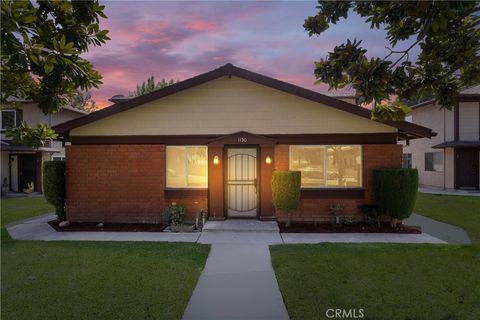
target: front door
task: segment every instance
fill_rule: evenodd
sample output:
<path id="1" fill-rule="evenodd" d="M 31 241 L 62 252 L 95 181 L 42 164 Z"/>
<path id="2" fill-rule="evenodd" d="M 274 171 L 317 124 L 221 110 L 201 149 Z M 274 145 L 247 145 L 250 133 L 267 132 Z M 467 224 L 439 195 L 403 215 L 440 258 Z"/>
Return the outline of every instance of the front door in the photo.
<path id="1" fill-rule="evenodd" d="M 456 149 L 456 181 L 457 188 L 462 189 L 479 189 L 479 161 L 478 157 L 479 151 L 474 149 Z"/>
<path id="2" fill-rule="evenodd" d="M 23 154 L 18 156 L 18 191 L 20 192 L 27 188 L 29 183 L 34 183 L 35 185 L 36 179 L 36 154 Z M 36 184 L 34 188 L 37 188 Z"/>
<path id="3" fill-rule="evenodd" d="M 226 193 L 227 201 L 227 213 L 228 217 L 257 217 L 257 212 L 258 193 L 257 188 L 257 148 L 229 148 L 227 151 Z"/>

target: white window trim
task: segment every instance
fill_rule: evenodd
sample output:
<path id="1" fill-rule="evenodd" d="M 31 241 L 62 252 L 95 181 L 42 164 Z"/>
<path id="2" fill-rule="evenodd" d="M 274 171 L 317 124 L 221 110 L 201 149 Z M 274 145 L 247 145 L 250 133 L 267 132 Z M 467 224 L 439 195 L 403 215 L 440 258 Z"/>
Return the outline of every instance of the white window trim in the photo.
<path id="1" fill-rule="evenodd" d="M 364 158 L 363 153 L 363 149 L 362 145 L 354 144 L 342 144 L 340 145 L 331 144 L 327 145 L 289 145 L 289 170 L 291 170 L 291 158 L 292 147 L 312 148 L 316 148 L 320 147 L 324 148 L 324 177 L 325 185 L 321 186 L 301 186 L 301 189 L 332 189 L 345 190 L 360 189 L 360 190 L 364 189 L 363 180 Z M 360 147 L 361 166 L 360 167 L 360 185 L 355 187 L 350 187 L 328 186 L 326 185 L 327 177 L 327 157 L 325 156 L 327 153 L 326 151 L 328 147 L 333 147 L 336 146 L 353 146 Z"/>
<path id="2" fill-rule="evenodd" d="M 5 112 L 13 112 L 14 116 L 14 127 L 13 125 L 14 129 L 17 125 L 17 111 L 14 109 L 8 109 L 4 110 L 1 110 L 2 115 Z M 4 132 L 8 129 L 3 128 L 3 122 L 2 120 L 1 127 L 1 132 Z M 3 115 L 2 116 L 3 118 Z"/>
<path id="3" fill-rule="evenodd" d="M 206 145 L 168 145 L 166 146 L 165 147 L 165 190 L 182 190 L 197 189 L 201 190 L 204 189 L 208 189 L 208 182 L 209 184 L 208 177 L 209 162 L 208 155 L 208 146 Z M 180 147 L 185 148 L 194 147 L 199 148 L 197 147 L 202 147 L 206 148 L 207 152 L 207 161 L 206 170 L 207 182 L 206 186 L 199 186 L 173 187 L 169 187 L 168 185 L 168 181 L 167 177 L 168 173 L 167 168 L 167 151 L 169 147 L 175 147 L 179 148 Z M 187 185 L 188 183 L 188 169 L 187 159 L 185 156 L 184 163 L 185 167 L 186 179 Z"/>

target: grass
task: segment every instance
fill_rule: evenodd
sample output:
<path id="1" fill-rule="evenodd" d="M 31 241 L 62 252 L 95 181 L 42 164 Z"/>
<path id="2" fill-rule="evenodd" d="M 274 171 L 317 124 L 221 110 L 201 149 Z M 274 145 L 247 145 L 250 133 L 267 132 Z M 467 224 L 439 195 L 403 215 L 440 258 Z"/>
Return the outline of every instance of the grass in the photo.
<path id="1" fill-rule="evenodd" d="M 449 319 L 476 320 L 480 312 L 480 276 L 480 250 L 474 247 L 447 245 L 344 244 L 323 244 L 321 245 L 283 245 L 271 247 L 273 266 L 291 319 L 327 319 L 326 310 L 331 308 L 350 309 L 364 309 L 365 319 L 387 319 L 391 320 L 420 319 L 445 320 Z"/>
<path id="2" fill-rule="evenodd" d="M 118 242 L 45 242 L 4 240 L 2 234 L 1 255 L 1 285 L 2 319 L 153 319 L 180 319 L 191 295 L 208 256 L 209 246 L 196 244 L 180 243 Z M 2 227 L 6 223 L 36 215 L 51 212 L 51 208 L 40 198 L 2 199 Z"/>
<path id="3" fill-rule="evenodd" d="M 474 244 L 480 244 L 480 197 L 468 196 L 459 196 L 435 195 L 422 193 L 418 193 L 415 209 L 416 213 L 444 222 L 458 226 L 464 229 L 468 234 Z"/>
<path id="4" fill-rule="evenodd" d="M 19 220 L 26 219 L 31 217 L 54 212 L 55 208 L 48 203 L 47 202 L 44 197 L 24 197 L 20 198 L 1 198 L 1 226 L 3 227 L 7 224 Z"/>
<path id="5" fill-rule="evenodd" d="M 291 319 L 327 319 L 326 310 L 330 308 L 351 309 L 364 309 L 365 319 L 412 320 L 416 319 L 461 320 L 477 319 L 480 312 L 480 242 L 480 198 L 476 197 L 433 195 L 419 193 L 415 209 L 417 213 L 464 228 L 474 244 L 473 246 L 443 245 L 368 244 L 282 245 L 271 247 L 272 261 L 280 287 L 290 315 Z"/>

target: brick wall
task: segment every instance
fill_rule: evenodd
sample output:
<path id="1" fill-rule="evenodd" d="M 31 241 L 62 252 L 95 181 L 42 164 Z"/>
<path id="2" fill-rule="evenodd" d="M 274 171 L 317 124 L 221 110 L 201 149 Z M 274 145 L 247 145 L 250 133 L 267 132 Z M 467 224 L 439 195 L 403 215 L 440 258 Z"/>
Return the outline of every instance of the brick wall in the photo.
<path id="1" fill-rule="evenodd" d="M 72 221 L 89 221 L 150 223 L 159 223 L 161 219 L 161 214 L 165 204 L 163 192 L 165 184 L 165 148 L 161 145 L 75 145 L 66 147 L 67 160 L 66 175 L 66 196 L 67 218 Z"/>
<path id="2" fill-rule="evenodd" d="M 206 190 L 171 190 L 165 191 L 165 146 L 161 145 L 74 145 L 66 147 L 67 157 L 67 219 L 73 221 L 151 223 L 160 223 L 163 210 L 166 206 L 174 202 L 185 205 L 186 209 L 185 221 L 194 221 L 196 213 L 201 209 L 207 210 L 207 202 L 208 196 Z"/>
<path id="3" fill-rule="evenodd" d="M 292 217 L 294 221 L 330 221 L 333 219 L 329 211 L 329 205 L 339 203 L 344 206 L 344 215 L 347 216 L 361 218 L 361 213 L 357 206 L 374 201 L 371 189 L 372 170 L 376 168 L 401 167 L 402 157 L 402 146 L 390 144 L 372 144 L 372 145 L 362 145 L 363 155 L 363 173 L 364 197 L 342 195 L 325 198 L 317 198 L 310 196 L 302 196 L 301 202 L 299 208 Z M 277 145 L 275 149 L 275 170 L 289 170 L 289 145 Z M 277 210 L 276 215 L 277 219 L 284 220 L 287 216 L 283 213 Z"/>

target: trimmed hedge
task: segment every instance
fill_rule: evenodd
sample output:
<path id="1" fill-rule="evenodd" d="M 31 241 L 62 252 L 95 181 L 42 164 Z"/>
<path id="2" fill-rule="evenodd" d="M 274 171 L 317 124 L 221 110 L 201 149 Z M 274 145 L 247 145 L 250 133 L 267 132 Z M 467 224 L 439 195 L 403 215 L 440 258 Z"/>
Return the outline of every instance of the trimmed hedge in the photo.
<path id="1" fill-rule="evenodd" d="M 301 171 L 274 171 L 273 173 L 271 182 L 273 202 L 275 208 L 284 211 L 287 215 L 287 221 L 286 225 L 288 228 L 291 224 L 291 215 L 298 207 L 300 202 L 301 180 Z"/>
<path id="2" fill-rule="evenodd" d="M 45 161 L 43 165 L 43 190 L 46 200 L 56 208 L 56 212 L 57 216 L 60 220 L 65 220 L 66 217 L 65 212 L 65 161 Z"/>
<path id="3" fill-rule="evenodd" d="M 397 168 L 392 169 L 377 169 L 373 170 L 373 192 L 376 204 L 377 204 L 393 219 L 404 219 L 409 217 L 413 211 L 416 200 L 419 180 L 417 169 Z"/>

